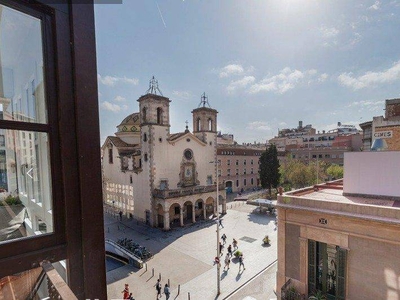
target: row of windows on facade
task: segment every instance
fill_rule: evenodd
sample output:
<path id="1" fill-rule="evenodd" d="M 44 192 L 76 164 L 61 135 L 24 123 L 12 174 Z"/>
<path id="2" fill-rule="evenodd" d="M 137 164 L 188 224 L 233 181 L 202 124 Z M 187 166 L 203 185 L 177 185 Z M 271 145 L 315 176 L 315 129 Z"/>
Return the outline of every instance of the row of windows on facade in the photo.
<path id="1" fill-rule="evenodd" d="M 231 165 L 231 160 L 228 159 L 227 161 L 227 165 Z M 252 165 L 254 164 L 254 160 L 252 158 L 250 161 L 251 166 Z M 247 163 L 246 159 L 244 160 L 243 161 L 243 165 L 246 165 Z M 236 163 L 234 164 L 239 165 L 239 160 L 236 160 Z M 260 161 L 258 161 L 258 164 L 260 164 Z"/>
<path id="2" fill-rule="evenodd" d="M 331 141 L 335 140 L 335 136 L 322 136 L 318 137 L 313 137 L 307 138 L 303 138 L 303 142 L 307 142 L 320 141 L 329 141 L 327 140 Z"/>
<path id="3" fill-rule="evenodd" d="M 239 150 L 236 154 L 236 151 L 222 151 L 221 154 L 222 155 L 247 155 L 245 151 L 244 153 L 243 151 L 243 154 L 241 154 L 242 152 L 239 152 Z M 260 152 L 256 152 L 251 154 L 251 155 L 257 156 L 261 156 L 262 153 Z"/>
<path id="4" fill-rule="evenodd" d="M 245 175 L 247 174 L 247 170 L 245 169 L 243 170 L 243 174 L 238 174 L 240 173 L 238 168 L 237 170 L 236 168 L 236 175 Z M 226 176 L 231 176 L 231 169 L 227 169 L 227 173 Z M 219 170 L 218 171 L 219 176 L 222 176 L 222 172 L 223 171 Z M 254 174 L 254 171 L 252 167 L 250 173 L 250 174 Z"/>
<path id="5" fill-rule="evenodd" d="M 342 154 L 337 155 L 335 154 L 323 154 L 325 155 L 320 154 L 316 155 L 317 154 L 313 154 L 311 157 L 311 158 L 316 159 L 317 157 L 322 159 L 323 158 L 342 158 L 345 156 Z M 304 158 L 308 159 L 310 157 L 307 155 L 300 155 L 292 154 L 292 158 L 294 159 L 296 158 L 300 158 L 298 159 Z"/>

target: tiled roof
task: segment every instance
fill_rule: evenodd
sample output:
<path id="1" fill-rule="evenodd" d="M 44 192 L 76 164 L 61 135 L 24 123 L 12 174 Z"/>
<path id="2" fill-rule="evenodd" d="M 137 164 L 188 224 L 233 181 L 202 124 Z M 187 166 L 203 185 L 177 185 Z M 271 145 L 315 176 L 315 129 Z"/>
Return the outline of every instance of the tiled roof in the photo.
<path id="1" fill-rule="evenodd" d="M 113 144 L 118 148 L 129 147 L 134 147 L 138 145 L 134 144 L 129 144 L 123 141 L 118 137 L 112 136 L 108 136 L 108 140 L 109 138 Z"/>
<path id="2" fill-rule="evenodd" d="M 169 141 L 173 141 L 176 140 L 186 134 L 186 132 L 181 132 L 179 133 L 171 134 L 169 138 L 168 139 Z"/>

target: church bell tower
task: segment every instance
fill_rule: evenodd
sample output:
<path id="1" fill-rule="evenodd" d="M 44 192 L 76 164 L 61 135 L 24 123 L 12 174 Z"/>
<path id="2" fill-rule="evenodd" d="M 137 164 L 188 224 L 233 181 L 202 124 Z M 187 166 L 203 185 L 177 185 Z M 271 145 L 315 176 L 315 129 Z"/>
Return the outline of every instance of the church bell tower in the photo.
<path id="1" fill-rule="evenodd" d="M 198 107 L 192 111 L 193 119 L 193 134 L 197 136 L 201 140 L 206 143 L 216 143 L 217 125 L 217 117 L 218 111 L 211 108 L 208 102 L 208 98 L 204 92 L 201 97 L 201 101 Z"/>

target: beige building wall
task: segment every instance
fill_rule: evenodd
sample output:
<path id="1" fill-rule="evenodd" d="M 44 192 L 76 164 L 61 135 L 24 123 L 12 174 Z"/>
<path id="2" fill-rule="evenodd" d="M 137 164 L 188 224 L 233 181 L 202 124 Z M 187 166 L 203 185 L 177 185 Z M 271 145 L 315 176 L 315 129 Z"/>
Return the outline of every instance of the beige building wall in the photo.
<path id="1" fill-rule="evenodd" d="M 278 215 L 283 216 L 283 220 L 279 218 L 278 229 L 278 268 L 277 285 L 278 291 L 289 278 L 301 293 L 307 294 L 308 286 L 308 260 L 307 256 L 308 250 L 307 240 L 309 239 L 339 246 L 348 250 L 347 269 L 347 288 L 346 299 L 398 299 L 393 296 L 400 296 L 397 284 L 400 279 L 400 226 L 368 221 L 359 221 L 353 218 L 346 218 L 330 214 L 303 212 L 299 211 L 278 209 Z M 318 224 L 319 218 L 325 218 L 329 222 L 325 225 Z"/>

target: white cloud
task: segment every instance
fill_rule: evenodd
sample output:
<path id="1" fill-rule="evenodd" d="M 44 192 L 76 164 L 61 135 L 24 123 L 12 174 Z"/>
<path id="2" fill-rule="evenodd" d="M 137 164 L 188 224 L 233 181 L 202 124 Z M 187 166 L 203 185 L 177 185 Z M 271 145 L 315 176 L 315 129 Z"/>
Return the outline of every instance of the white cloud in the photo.
<path id="1" fill-rule="evenodd" d="M 389 83 L 400 79 L 400 61 L 394 63 L 394 65 L 390 68 L 381 72 L 367 72 L 363 75 L 358 77 L 354 77 L 352 73 L 343 73 L 338 76 L 339 83 L 345 86 L 350 87 L 356 90 L 384 83 Z"/>
<path id="2" fill-rule="evenodd" d="M 319 29 L 319 30 L 323 37 L 324 38 L 328 39 L 336 37 L 339 33 L 339 30 L 333 27 L 329 27 L 331 28 L 325 26 L 321 26 Z"/>
<path id="3" fill-rule="evenodd" d="M 227 91 L 231 93 L 235 91 L 236 89 L 240 88 L 244 88 L 255 81 L 255 77 L 253 76 L 246 76 L 241 79 L 233 81 L 229 82 L 231 83 L 227 86 Z"/>
<path id="4" fill-rule="evenodd" d="M 328 74 L 326 73 L 321 74 L 318 78 L 318 81 L 321 82 L 327 81 L 325 80 L 328 78 Z"/>
<path id="5" fill-rule="evenodd" d="M 121 107 L 119 105 L 111 103 L 107 101 L 105 101 L 101 103 L 100 107 L 105 110 L 112 111 L 110 112 L 115 112 L 115 113 L 120 111 L 121 109 Z M 128 107 L 124 106 L 124 109 Z"/>
<path id="6" fill-rule="evenodd" d="M 263 91 L 268 92 L 274 92 L 280 94 L 282 94 L 295 87 L 304 81 L 309 83 L 313 82 L 314 79 L 318 72 L 314 69 L 307 70 L 303 71 L 297 70 L 298 69 L 293 70 L 287 67 L 281 70 L 279 74 L 268 77 L 266 77 L 257 83 L 253 84 L 249 89 L 249 93 L 253 94 L 258 93 Z"/>
<path id="7" fill-rule="evenodd" d="M 246 128 L 252 130 L 269 131 L 273 129 L 268 125 L 268 123 L 260 121 L 256 121 L 248 123 Z"/>
<path id="8" fill-rule="evenodd" d="M 385 101 L 383 100 L 374 101 L 370 100 L 363 100 L 361 101 L 355 101 L 345 107 L 350 108 L 359 108 L 359 110 L 378 111 L 382 110 L 385 104 Z"/>
<path id="9" fill-rule="evenodd" d="M 118 95 L 118 97 L 117 95 L 114 99 L 114 101 L 119 102 L 127 101 L 125 100 L 127 99 L 123 97 Z"/>
<path id="10" fill-rule="evenodd" d="M 125 83 L 136 85 L 139 83 L 139 80 L 135 78 L 120 77 L 110 76 L 104 76 L 104 77 L 99 74 L 98 75 L 98 81 L 107 86 L 113 87 L 114 86 L 118 83 L 120 82 Z"/>
<path id="11" fill-rule="evenodd" d="M 353 37 L 350 41 L 350 45 L 352 46 L 356 44 L 361 41 L 362 37 L 362 35 L 360 33 L 356 32 L 354 32 L 353 35 Z"/>
<path id="12" fill-rule="evenodd" d="M 172 90 L 172 95 L 176 97 L 177 98 L 184 99 L 188 99 L 193 96 L 192 95 L 190 92 L 186 91 L 180 91 L 174 90 L 173 92 Z"/>
<path id="13" fill-rule="evenodd" d="M 232 75 L 239 75 L 243 73 L 244 73 L 244 68 L 239 64 L 230 64 L 220 69 L 219 74 L 219 78 L 228 77 Z"/>
<path id="14" fill-rule="evenodd" d="M 379 10 L 380 8 L 380 3 L 381 5 L 380 1 L 375 1 L 375 3 L 369 7 L 368 6 L 368 10 Z"/>

